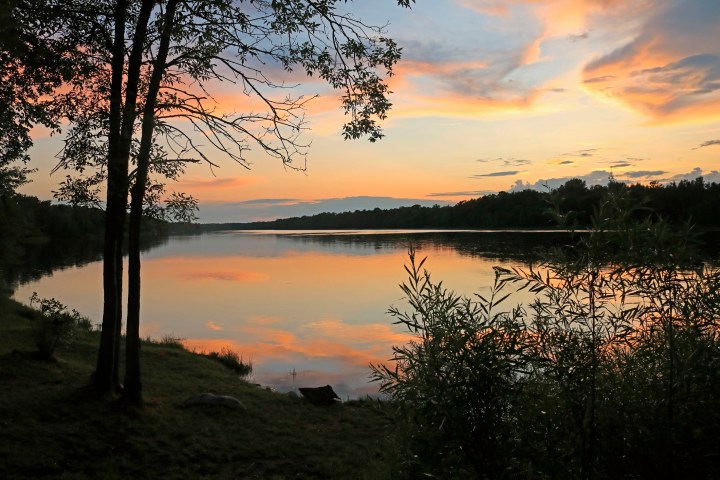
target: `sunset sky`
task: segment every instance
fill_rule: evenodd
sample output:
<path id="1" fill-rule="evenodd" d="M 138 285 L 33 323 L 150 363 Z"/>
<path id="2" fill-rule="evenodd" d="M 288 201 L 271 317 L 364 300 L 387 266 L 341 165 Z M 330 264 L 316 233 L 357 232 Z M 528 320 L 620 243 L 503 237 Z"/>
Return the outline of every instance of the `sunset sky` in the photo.
<path id="1" fill-rule="evenodd" d="M 169 188 L 190 193 L 201 201 L 200 221 L 246 221 L 316 213 L 426 203 L 451 203 L 503 190 L 555 186 L 569 178 L 584 178 L 589 184 L 606 183 L 610 173 L 618 180 L 635 182 L 670 181 L 701 176 L 720 183 L 720 0 L 419 0 L 411 10 L 399 8 L 394 0 L 361 0 L 348 7 L 369 24 L 387 24 L 387 33 L 403 47 L 403 58 L 391 82 L 393 109 L 385 126 L 386 137 L 379 142 L 344 141 L 340 133 L 344 118 L 335 95 L 321 83 L 308 82 L 302 90 L 322 95 L 308 109 L 310 151 L 306 172 L 294 172 L 256 150 L 251 156 L 253 166 L 248 171 L 217 154 L 215 176 L 206 166 L 192 166 L 183 180 Z M 46 198 L 65 174 L 49 175 L 60 139 L 38 136 L 32 154 L 34 166 L 40 169 L 22 192 Z M 223 85 L 223 101 L 230 102 L 242 96 Z"/>

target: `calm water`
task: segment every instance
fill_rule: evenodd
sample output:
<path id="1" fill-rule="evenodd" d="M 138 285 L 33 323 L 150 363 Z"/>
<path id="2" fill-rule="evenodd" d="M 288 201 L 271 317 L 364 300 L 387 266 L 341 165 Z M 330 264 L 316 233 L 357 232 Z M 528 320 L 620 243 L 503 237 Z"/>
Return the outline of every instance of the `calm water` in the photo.
<path id="1" fill-rule="evenodd" d="M 360 232 L 230 232 L 173 237 L 143 253 L 141 335 L 159 338 L 166 335 L 182 338 L 187 346 L 201 350 L 217 350 L 227 346 L 241 353 L 244 359 L 253 361 L 253 381 L 285 392 L 302 386 L 332 385 L 341 397 L 350 398 L 377 393 L 377 384 L 368 383 L 368 364 L 386 361 L 391 355 L 391 346 L 403 343 L 410 337 L 386 312 L 389 306 L 405 306 L 398 285 L 404 281 L 408 246 L 415 246 L 419 257 L 428 256 L 426 266 L 436 281 L 443 280 L 445 287 L 467 295 L 487 292 L 494 278 L 492 266 L 524 266 L 542 246 L 566 240 L 562 234 L 545 233 L 433 232 L 384 231 Z M 26 303 L 33 291 L 44 297 L 54 297 L 99 323 L 101 316 L 101 262 L 95 261 L 83 265 L 65 268 L 18 286 L 13 297 Z"/>

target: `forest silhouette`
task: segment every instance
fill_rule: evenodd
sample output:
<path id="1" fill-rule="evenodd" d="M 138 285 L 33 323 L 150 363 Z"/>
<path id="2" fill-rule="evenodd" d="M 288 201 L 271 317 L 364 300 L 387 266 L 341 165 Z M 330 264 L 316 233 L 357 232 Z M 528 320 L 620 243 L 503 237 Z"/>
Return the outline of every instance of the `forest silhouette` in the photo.
<path id="1" fill-rule="evenodd" d="M 633 205 L 643 206 L 632 213 L 637 221 L 649 216 L 658 216 L 673 226 L 691 222 L 698 230 L 715 230 L 720 228 L 720 219 L 716 214 L 717 205 L 720 205 L 720 183 L 706 183 L 702 176 L 692 180 L 685 180 L 666 184 L 652 183 L 645 185 L 637 183 L 629 185 L 609 179 L 608 185 L 598 185 L 588 186 L 582 179 L 572 179 L 555 189 L 543 192 L 529 189 L 487 195 L 448 206 L 425 207 L 418 205 L 388 209 L 359 210 L 340 213 L 327 213 L 262 222 L 215 224 L 210 228 L 237 229 L 364 229 L 416 228 L 529 229 L 552 229 L 565 227 L 590 228 L 592 214 L 609 191 L 625 191 Z"/>

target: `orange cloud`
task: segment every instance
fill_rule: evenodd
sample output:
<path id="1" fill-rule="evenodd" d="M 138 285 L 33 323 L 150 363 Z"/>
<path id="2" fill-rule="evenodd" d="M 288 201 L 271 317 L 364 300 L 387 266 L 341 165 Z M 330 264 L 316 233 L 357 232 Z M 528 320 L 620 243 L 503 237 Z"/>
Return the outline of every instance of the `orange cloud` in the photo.
<path id="1" fill-rule="evenodd" d="M 206 324 L 207 328 L 213 331 L 222 331 L 223 329 L 221 326 L 216 323 L 212 321 L 208 321 Z"/>
<path id="2" fill-rule="evenodd" d="M 632 109 L 651 117 L 655 122 L 704 121 L 720 118 L 720 43 L 709 40 L 720 36 L 720 5 L 713 2 L 688 2 L 663 10 L 647 21 L 636 38 L 623 46 L 589 63 L 583 71 L 583 80 L 586 88 L 607 97 L 618 100 Z"/>
<path id="3" fill-rule="evenodd" d="M 524 111 L 535 103 L 542 93 L 539 89 L 531 92 L 526 96 L 517 96 L 512 98 L 502 99 L 477 97 L 479 98 L 464 97 L 460 95 L 448 95 L 443 97 L 417 96 L 399 99 L 393 117 L 451 116 L 456 117 L 474 117 L 485 114 L 498 114 Z"/>
<path id="4" fill-rule="evenodd" d="M 502 2 L 495 0 L 459 0 L 460 5 L 483 14 L 506 17 L 510 16 L 514 8 L 529 8 L 543 24 L 545 31 L 543 38 L 581 33 L 588 29 L 593 18 L 601 16 L 628 17 L 632 14 L 648 10 L 653 6 L 651 1 L 647 0 L 507 0 Z"/>

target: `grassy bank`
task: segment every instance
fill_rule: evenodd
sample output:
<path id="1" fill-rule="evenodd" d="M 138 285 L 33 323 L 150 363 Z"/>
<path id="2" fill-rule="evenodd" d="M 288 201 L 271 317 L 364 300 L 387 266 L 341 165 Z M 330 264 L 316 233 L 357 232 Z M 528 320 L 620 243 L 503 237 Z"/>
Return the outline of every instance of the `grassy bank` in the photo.
<path id="1" fill-rule="evenodd" d="M 143 344 L 142 359 L 146 408 L 142 411 L 123 411 L 111 401 L 93 400 L 84 389 L 93 368 L 98 340 L 97 332 L 80 332 L 69 347 L 58 349 L 56 363 L 36 360 L 28 319 L 21 316 L 28 308 L 2 296 L 0 304 L 0 478 L 118 478 L 259 478 L 263 479 L 346 478 L 372 479 L 389 477 L 390 435 L 393 429 L 392 415 L 387 406 L 371 401 L 355 401 L 324 408 L 313 406 L 301 399 L 268 391 L 241 380 L 218 362 L 171 345 Z M 182 400 L 201 391 L 235 396 L 245 404 L 245 411 L 218 406 L 181 407 Z"/>

